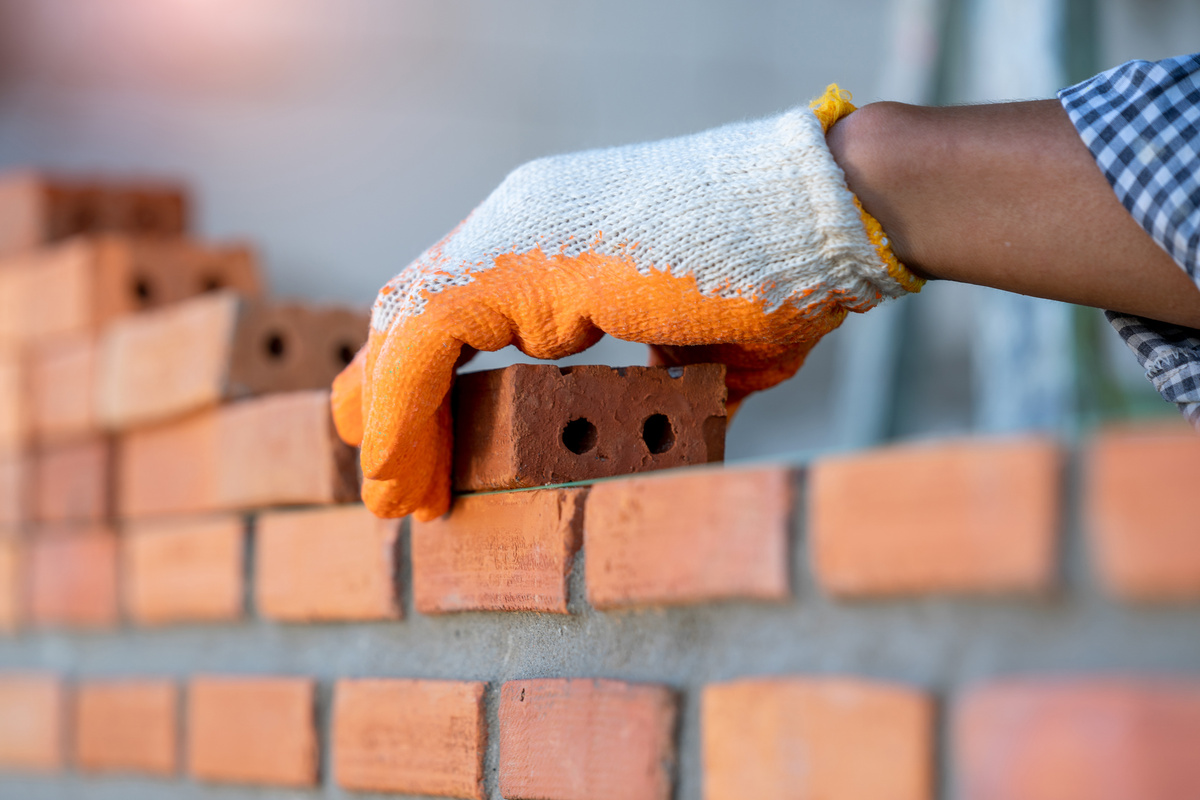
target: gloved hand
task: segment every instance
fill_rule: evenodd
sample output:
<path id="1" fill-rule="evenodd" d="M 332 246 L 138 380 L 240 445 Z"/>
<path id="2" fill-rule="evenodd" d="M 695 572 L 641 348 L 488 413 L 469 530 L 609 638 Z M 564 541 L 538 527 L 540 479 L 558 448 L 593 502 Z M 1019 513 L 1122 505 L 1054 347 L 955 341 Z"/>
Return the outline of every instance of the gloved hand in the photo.
<path id="1" fill-rule="evenodd" d="M 823 132 L 854 107 L 834 85 L 810 108 L 666 141 L 539 159 L 516 169 L 465 221 L 386 284 L 375 301 L 368 344 L 333 384 L 334 421 L 343 440 L 361 447 L 365 503 L 379 516 L 437 517 L 449 508 L 452 441 L 449 392 L 462 347 L 491 351 L 513 343 L 530 356 L 551 360 L 584 350 L 606 334 L 655 346 L 657 363 L 725 362 L 731 402 L 792 376 L 816 341 L 840 324 L 848 311 L 865 312 L 883 299 L 919 289 L 921 282 L 895 259 L 878 224 L 861 210 L 826 146 Z"/>

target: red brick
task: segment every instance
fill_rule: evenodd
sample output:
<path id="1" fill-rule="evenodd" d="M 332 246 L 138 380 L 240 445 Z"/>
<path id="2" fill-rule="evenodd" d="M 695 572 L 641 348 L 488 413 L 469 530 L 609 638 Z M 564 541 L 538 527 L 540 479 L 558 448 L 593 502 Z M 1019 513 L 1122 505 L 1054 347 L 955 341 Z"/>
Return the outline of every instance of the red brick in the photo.
<path id="1" fill-rule="evenodd" d="M 779 600 L 789 597 L 789 541 L 793 494 L 791 470 L 779 466 L 765 469 L 687 470 L 665 475 L 606 482 L 594 485 L 588 498 L 585 520 L 586 583 L 589 602 L 599 609 L 651 604 L 679 604 L 731 599 Z"/>
<path id="2" fill-rule="evenodd" d="M 23 617 L 24 575 L 23 547 L 19 539 L 13 534 L 0 534 L 0 633 L 14 633 L 19 627 Z"/>
<path id="3" fill-rule="evenodd" d="M 27 370 L 15 348 L 0 346 L 0 456 L 13 457 L 20 453 L 30 443 L 31 431 L 27 376 Z"/>
<path id="4" fill-rule="evenodd" d="M 933 706 L 922 692 L 901 686 L 838 678 L 761 678 L 707 686 L 703 692 L 701 716 L 705 800 L 811 798 L 837 798 L 841 800 L 931 800 L 933 796 Z"/>
<path id="5" fill-rule="evenodd" d="M 133 233 L 180 235 L 187 229 L 187 197 L 182 187 L 161 182 L 106 181 L 102 183 L 27 172 L 9 173 L 0 178 L 0 254 L 25 250 L 73 235 L 104 230 L 118 230 Z"/>
<path id="6" fill-rule="evenodd" d="M 1162 428 L 1112 430 L 1102 433 L 1086 452 L 1085 507 L 1093 558 L 1105 587 L 1115 596 L 1140 601 L 1200 600 L 1200 524 L 1193 504 L 1184 499 L 1195 496 L 1200 479 L 1200 438 L 1181 424 L 1178 429 Z"/>
<path id="7" fill-rule="evenodd" d="M 379 520 L 359 504 L 339 507 L 264 513 L 258 517 L 255 534 L 255 576 L 256 608 L 261 616 L 283 622 L 398 619 L 402 614 L 396 589 L 398 520 Z"/>
<path id="8" fill-rule="evenodd" d="M 172 682 L 165 680 L 126 680 L 122 681 L 87 681 L 78 686 L 74 693 L 74 718 L 75 766 L 85 772 L 120 772 L 167 776 L 177 772 L 177 726 L 178 690 Z"/>
<path id="9" fill-rule="evenodd" d="M 233 288 L 247 295 L 256 295 L 260 289 L 254 258 L 248 248 L 239 245 L 218 247 L 204 246 L 186 240 L 108 235 L 80 238 L 0 260 L 0 343 L 31 344 L 94 331 L 118 317 L 172 303 L 203 293 L 209 285 Z"/>
<path id="10" fill-rule="evenodd" d="M 675 755 L 673 737 L 676 715 L 675 697 L 669 687 L 633 684 L 604 680 L 568 679 L 509 681 L 502 686 L 499 713 L 500 734 L 499 775 L 501 795 L 512 800 L 665 800 L 672 796 L 671 777 Z"/>
<path id="11" fill-rule="evenodd" d="M 593 365 L 560 368 L 553 365 L 516 365 L 500 370 L 465 374 L 457 378 L 453 402 L 455 426 L 454 489 L 463 492 L 521 488 L 713 462 L 723 460 L 726 417 L 724 367 L 718 363 L 678 367 L 635 367 L 615 368 Z"/>
<path id="12" fill-rule="evenodd" d="M 485 610 L 567 612 L 567 580 L 580 539 L 585 489 L 554 489 L 533 491 L 458 497 L 450 513 L 431 522 L 412 522 L 413 599 L 418 610 L 429 614 L 469 610 Z"/>
<path id="13" fill-rule="evenodd" d="M 142 625 L 159 625 L 172 623 L 234 621 L 244 616 L 244 578 L 245 520 L 239 516 L 203 519 L 173 520 L 138 523 L 123 530 L 121 539 L 122 597 L 124 609 L 131 620 Z"/>
<path id="14" fill-rule="evenodd" d="M 336 684 L 333 726 L 333 768 L 339 787 L 356 790 L 483 799 L 483 765 L 487 732 L 483 701 L 486 683 L 414 680 L 340 680 Z"/>
<path id="15" fill-rule="evenodd" d="M 961 799 L 966 800 L 1163 800 L 1200 797 L 1200 761 L 1197 757 L 1197 744 L 1200 740 L 1200 682 L 1117 678 L 1072 679 L 1010 680 L 972 689 L 957 709 L 954 736 Z"/>
<path id="16" fill-rule="evenodd" d="M 111 452 L 109 440 L 103 437 L 95 437 L 39 451 L 34 460 L 34 517 L 43 522 L 98 522 L 109 518 L 112 509 Z"/>
<path id="17" fill-rule="evenodd" d="M 0 455 L 0 532 L 10 532 L 18 530 L 26 523 L 31 515 L 29 491 L 29 472 L 27 459 L 19 454 Z"/>
<path id="18" fill-rule="evenodd" d="M 246 303 L 235 292 L 219 292 L 117 321 L 103 333 L 98 389 L 99 412 L 105 424 L 112 429 L 124 429 L 169 419 L 218 404 L 223 400 L 251 395 L 329 387 L 334 377 L 365 341 L 369 320 L 368 314 L 344 309 Z"/>
<path id="19" fill-rule="evenodd" d="M 328 391 L 306 391 L 274 395 L 235 403 L 152 428 L 131 431 L 121 436 L 118 463 L 118 513 L 127 518 L 301 504 L 324 504 L 355 501 L 358 497 L 354 451 L 338 439 L 332 425 Z"/>
<path id="20" fill-rule="evenodd" d="M 187 707 L 187 745 L 189 774 L 194 778 L 212 782 L 292 786 L 314 786 L 317 780 L 318 750 L 314 718 L 315 683 L 307 678 L 206 676 L 193 678 L 188 686 Z"/>
<path id="21" fill-rule="evenodd" d="M 1039 592 L 1052 588 L 1059 526 L 1062 454 L 1055 444 L 1037 438 L 930 443 L 887 448 L 860 454 L 823 458 L 812 467 L 809 484 L 809 534 L 814 572 L 823 589 L 839 597 L 877 597 L 944 592 L 976 593 Z"/>
<path id="22" fill-rule="evenodd" d="M 28 360 L 29 404 L 30 422 L 34 436 L 42 443 L 66 442 L 89 436 L 98 431 L 94 396 L 96 377 L 96 339 L 90 334 L 78 334 L 61 339 L 55 339 L 32 347 Z"/>
<path id="23" fill-rule="evenodd" d="M 33 625 L 83 628 L 101 628 L 115 625 L 118 618 L 117 587 L 117 540 L 112 531 L 105 526 L 87 525 L 83 526 L 58 526 L 41 529 L 28 543 L 28 567 L 29 615 Z"/>
<path id="24" fill-rule="evenodd" d="M 39 772 L 54 772 L 62 769 L 64 760 L 64 712 L 65 694 L 63 686 L 55 676 L 42 673 L 0 673 L 0 768 Z"/>

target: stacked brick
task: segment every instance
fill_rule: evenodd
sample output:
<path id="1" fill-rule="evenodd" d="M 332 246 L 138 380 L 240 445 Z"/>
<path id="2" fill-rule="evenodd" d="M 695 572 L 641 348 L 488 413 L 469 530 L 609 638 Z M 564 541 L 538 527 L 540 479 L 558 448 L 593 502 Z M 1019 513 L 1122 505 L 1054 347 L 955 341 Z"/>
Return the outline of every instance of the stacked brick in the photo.
<path id="1" fill-rule="evenodd" d="M 57 395 L 51 404 L 76 427 L 56 440 L 18 423 L 9 449 L 16 472 L 62 476 L 24 505 L 2 505 L 14 549 L 0 552 L 0 584 L 36 588 L 6 593 L 7 620 L 31 637 L 52 624 L 166 636 L 166 629 L 206 626 L 214 642 L 243 633 L 330 636 L 322 667 L 190 668 L 146 675 L 133 660 L 123 674 L 26 669 L 0 671 L 0 768 L 100 782 L 97 772 L 166 779 L 165 797 L 185 781 L 289 788 L 297 797 L 349 792 L 521 800 L 862 798 L 1000 800 L 1161 800 L 1200 796 L 1200 665 L 1187 642 L 1167 641 L 1156 630 L 1192 630 L 1200 612 L 1200 527 L 1191 501 L 1200 475 L 1200 440 L 1181 427 L 1112 429 L 1070 448 L 1045 438 L 965 439 L 818 457 L 805 464 L 719 465 L 724 418 L 713 368 L 686 371 L 520 368 L 463 381 L 458 388 L 456 485 L 466 492 L 441 519 L 423 523 L 376 520 L 353 502 L 352 454 L 331 439 L 325 391 L 299 388 L 236 362 L 264 339 L 245 300 L 218 291 L 37 345 L 83 343 L 47 385 L 63 386 L 89 371 L 94 406 Z M 951 638 L 949 614 L 983 607 L 987 647 L 1003 641 L 1019 620 L 1060 633 L 1064 617 L 1097 624 L 1097 603 L 1146 632 L 1138 646 L 1182 653 L 1172 672 L 1105 669 L 1104 653 L 1084 665 L 1068 646 L 1055 668 L 1013 671 L 943 666 L 914 678 L 865 639 L 825 667 L 798 670 L 776 656 L 778 641 L 758 642 L 749 668 L 725 669 L 730 654 L 695 640 L 695 664 L 662 666 L 637 654 L 655 635 L 688 645 L 709 616 L 729 612 L 743 625 L 810 612 L 837 623 L 791 631 L 810 640 L 814 665 L 858 626 L 878 633 L 879 617 Z M 507 639 L 496 657 L 450 675 L 433 665 L 463 630 Z M 406 670 L 347 652 L 395 634 L 432 666 Z M 573 622 L 583 653 L 512 653 Z M 99 463 L 110 464 L 104 492 L 85 477 Z M 1082 570 L 1067 564 L 1071 548 L 1083 549 Z M 14 364 L 22 370 L 32 343 L 21 343 Z"/>

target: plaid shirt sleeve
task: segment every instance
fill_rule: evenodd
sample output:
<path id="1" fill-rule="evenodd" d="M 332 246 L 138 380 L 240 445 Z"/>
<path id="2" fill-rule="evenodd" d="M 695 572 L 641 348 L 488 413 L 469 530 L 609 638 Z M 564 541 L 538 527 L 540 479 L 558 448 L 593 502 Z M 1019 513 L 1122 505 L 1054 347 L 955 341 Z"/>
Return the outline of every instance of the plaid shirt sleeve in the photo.
<path id="1" fill-rule="evenodd" d="M 1200 287 L 1200 53 L 1156 62 L 1131 61 L 1059 92 L 1058 98 L 1116 194 L 1133 217 Z M 1200 331 L 1110 311 L 1105 316 L 1140 360 L 1151 382 L 1166 401 L 1175 402 L 1194 427 L 1200 430 Z"/>

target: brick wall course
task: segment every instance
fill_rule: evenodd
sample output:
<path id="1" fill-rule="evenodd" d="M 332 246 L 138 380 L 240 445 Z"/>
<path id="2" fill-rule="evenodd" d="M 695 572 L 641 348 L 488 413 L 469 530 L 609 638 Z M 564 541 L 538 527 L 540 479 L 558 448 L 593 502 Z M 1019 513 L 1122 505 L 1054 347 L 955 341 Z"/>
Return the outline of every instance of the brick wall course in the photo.
<path id="1" fill-rule="evenodd" d="M 17 536 L 11 533 L 0 533 L 0 633 L 13 634 L 20 626 L 24 617 L 25 578 L 24 557 L 24 546 Z"/>
<path id="2" fill-rule="evenodd" d="M 598 608 L 694 603 L 733 599 L 782 600 L 789 596 L 789 544 L 793 502 L 793 471 L 785 467 L 759 469 L 684 470 L 668 474 L 602 482 L 593 487 L 588 497 L 585 519 L 586 586 L 589 603 Z"/>
<path id="3" fill-rule="evenodd" d="M 1085 454 L 1085 517 L 1092 559 L 1101 582 L 1112 595 L 1134 601 L 1200 601 L 1200 526 L 1194 504 L 1182 500 L 1196 495 L 1200 479 L 1200 439 L 1184 425 L 1155 428 L 1114 429 L 1098 434 Z"/>
<path id="4" fill-rule="evenodd" d="M 42 522 L 103 522 L 111 516 L 113 504 L 113 470 L 111 441 L 106 437 L 95 436 L 68 444 L 56 445 L 39 450 L 33 459 L 33 510 L 35 519 Z"/>
<path id="5" fill-rule="evenodd" d="M 315 683 L 310 678 L 197 676 L 187 686 L 186 717 L 186 740 L 188 772 L 195 779 L 208 782 L 302 787 L 316 785 L 319 759 L 315 720 Z"/>
<path id="6" fill-rule="evenodd" d="M 41 627 L 86 628 L 110 628 L 117 624 L 119 615 L 117 538 L 111 528 L 97 524 L 79 525 L 55 525 L 40 527 L 27 544 L 27 568 L 28 614 L 31 625 Z"/>
<path id="7" fill-rule="evenodd" d="M 30 347 L 27 353 L 30 421 L 33 434 L 38 442 L 50 444 L 73 441 L 98 433 L 95 398 L 97 349 L 95 336 L 88 332 L 54 339 Z"/>
<path id="8" fill-rule="evenodd" d="M 700 725 L 702 729 L 704 800 L 811 798 L 826 797 L 842 800 L 933 800 L 934 715 L 932 702 L 923 692 L 907 687 L 846 678 L 793 678 L 747 679 L 704 687 Z"/>
<path id="9" fill-rule="evenodd" d="M 72 735 L 74 742 L 74 766 L 85 773 L 110 772 L 170 776 L 177 772 L 179 691 L 172 681 L 149 679 L 82 681 L 73 691 Z"/>
<path id="10" fill-rule="evenodd" d="M 19 455 L 30 443 L 31 433 L 27 367 L 17 348 L 0 344 L 0 455 L 11 457 Z"/>
<path id="11" fill-rule="evenodd" d="M 19 530 L 32 517 L 31 502 L 30 471 L 28 458 L 21 453 L 6 454 L 0 453 L 0 532 L 11 532 Z"/>
<path id="12" fill-rule="evenodd" d="M 56 675 L 48 673 L 0 673 L 0 769 L 47 773 L 61 770 L 64 765 L 66 690 Z"/>
<path id="13" fill-rule="evenodd" d="M 1200 681 L 1126 677 L 1074 677 L 1013 679 L 974 687 L 961 699 L 955 712 L 954 748 L 961 800 L 1170 800 L 1200 796 L 1200 760 L 1195 757 L 1200 736 Z"/>
<path id="14" fill-rule="evenodd" d="M 449 514 L 428 522 L 412 521 L 413 592 L 416 609 L 427 614 L 473 610 L 567 612 L 567 579 L 580 544 L 585 489 L 549 489 L 458 497 Z"/>
<path id="15" fill-rule="evenodd" d="M 337 784 L 346 789 L 483 799 L 483 774 L 487 732 L 483 701 L 486 684 L 481 682 L 367 679 L 337 681 L 332 728 L 333 769 Z"/>
<path id="16" fill-rule="evenodd" d="M 505 682 L 501 690 L 499 713 L 499 782 L 501 795 L 512 800 L 601 800 L 618 797 L 628 800 L 666 800 L 672 796 L 672 773 L 675 756 L 674 735 L 676 711 L 675 694 L 666 686 L 587 679 L 536 679 Z"/>
<path id="17" fill-rule="evenodd" d="M 875 598 L 932 593 L 1033 593 L 1049 591 L 1054 584 L 1061 512 L 1060 506 L 1062 455 L 1055 443 L 1038 439 L 966 440 L 891 447 L 863 453 L 817 459 L 809 472 L 809 536 L 813 571 L 824 590 L 840 598 Z"/>
<path id="18" fill-rule="evenodd" d="M 142 625 L 161 625 L 174 623 L 235 621 L 243 616 L 245 603 L 244 557 L 246 540 L 246 521 L 240 516 L 220 516 L 210 518 L 150 521 L 125 526 L 121 533 L 121 591 L 123 608 L 130 621 Z"/>
<path id="19" fill-rule="evenodd" d="M 397 591 L 399 520 L 378 520 L 361 504 L 296 511 L 269 512 L 258 515 L 255 532 L 255 604 L 258 615 L 271 620 L 296 622 L 398 619 L 403 615 Z"/>
<path id="20" fill-rule="evenodd" d="M 135 518 L 288 505 L 341 503 L 358 499 L 355 452 L 337 438 L 332 425 L 328 391 L 315 390 L 277 394 L 231 404 L 178 421 L 125 433 L 118 440 L 118 514 Z"/>

